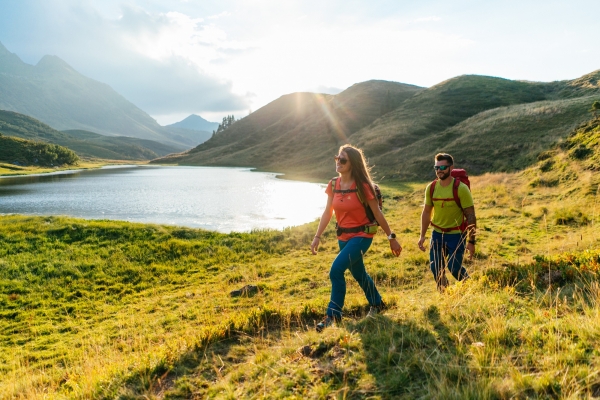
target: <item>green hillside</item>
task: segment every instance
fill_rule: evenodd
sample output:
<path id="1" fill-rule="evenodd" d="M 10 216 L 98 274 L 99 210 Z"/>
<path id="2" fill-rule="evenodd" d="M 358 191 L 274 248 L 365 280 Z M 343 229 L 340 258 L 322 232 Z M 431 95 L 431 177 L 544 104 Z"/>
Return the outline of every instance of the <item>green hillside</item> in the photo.
<path id="1" fill-rule="evenodd" d="M 117 160 L 149 160 L 181 150 L 183 146 L 175 146 L 153 141 L 128 137 L 114 136 L 110 137 L 91 132 L 77 130 L 60 132 L 33 118 L 13 112 L 0 110 L 0 132 L 6 135 L 31 140 L 57 144 L 68 148 L 76 152 L 79 156 Z"/>
<path id="2" fill-rule="evenodd" d="M 222 165 L 251 166 L 279 171 L 301 173 L 319 170 L 324 171 L 331 163 L 331 156 L 340 142 L 344 144 L 352 133 L 370 124 L 384 113 L 411 97 L 423 89 L 416 86 L 384 81 L 368 81 L 352 86 L 336 96 L 310 93 L 297 93 L 283 96 L 233 124 L 230 128 L 206 142 L 184 154 L 171 156 L 156 162 L 178 163 L 194 165 Z"/>
<path id="3" fill-rule="evenodd" d="M 65 130 L 64 133 L 71 137 L 70 141 L 63 143 L 67 146 L 83 156 L 90 157 L 96 157 L 108 159 L 137 160 L 149 160 L 175 152 L 181 149 L 181 146 L 170 145 L 155 141 L 122 136 L 110 137 L 91 132 L 78 130 Z"/>
<path id="4" fill-rule="evenodd" d="M 56 56 L 45 56 L 34 66 L 25 63 L 16 55 L 9 52 L 0 42 L 0 109 L 13 111 L 33 117 L 59 130 L 74 129 L 91 131 L 110 136 L 126 136 L 157 141 L 181 148 L 189 148 L 198 144 L 200 140 L 192 140 L 168 128 L 160 126 L 153 118 L 120 95 L 107 85 L 81 75 L 65 62 Z"/>
<path id="5" fill-rule="evenodd" d="M 79 159 L 73 151 L 62 146 L 10 137 L 0 134 L 0 163 L 6 163 L 21 166 L 34 166 L 47 167 L 67 165 L 75 165 Z"/>
<path id="6" fill-rule="evenodd" d="M 371 90 L 372 96 L 364 96 L 358 89 L 368 87 L 368 83 L 359 84 L 335 96 L 322 96 L 311 94 L 298 94 L 285 96 L 239 121 L 224 134 L 182 154 L 156 161 L 195 165 L 227 165 L 250 166 L 286 173 L 290 176 L 322 180 L 331 176 L 333 170 L 331 156 L 340 144 L 349 142 L 364 149 L 380 178 L 407 179 L 426 179 L 432 176 L 430 170 L 431 158 L 437 150 L 452 151 L 461 164 L 477 173 L 499 170 L 517 170 L 531 164 L 538 153 L 567 135 L 569 131 L 588 117 L 589 104 L 600 97 L 600 70 L 574 80 L 546 83 L 517 81 L 485 76 L 459 76 L 424 90 L 407 91 L 405 86 L 397 86 L 406 95 L 393 102 L 392 111 L 381 114 L 386 87 Z M 317 123 L 319 112 L 326 116 Z M 491 160 L 488 154 L 502 159 Z M 358 94 L 354 102 L 349 99 Z M 474 145 L 464 146 L 467 141 Z"/>
<path id="7" fill-rule="evenodd" d="M 385 213 L 405 249 L 399 258 L 390 257 L 386 236 L 378 234 L 366 257 L 367 268 L 390 308 L 375 318 L 365 318 L 367 305 L 359 286 L 349 278 L 344 322 L 317 335 L 314 327 L 326 308 L 330 287 L 328 271 L 338 250 L 333 225 L 324 234 L 324 243 L 316 257 L 308 250 L 317 222 L 281 231 L 224 234 L 186 228 L 51 217 L 0 216 L 0 397 L 33 399 L 86 398 L 170 399 L 191 398 L 507 399 L 596 398 L 600 393 L 600 338 L 598 334 L 600 296 L 599 203 L 600 120 L 587 120 L 543 154 L 530 167 L 520 173 L 489 173 L 471 178 L 479 229 L 475 260 L 465 262 L 472 279 L 459 283 L 452 281 L 444 295 L 437 292 L 429 270 L 427 254 L 416 249 L 425 181 L 383 186 Z M 252 284 L 258 289 L 245 296 L 232 296 L 231 292 Z"/>
<path id="8" fill-rule="evenodd" d="M 433 138 L 429 136 L 420 139 L 416 138 L 401 148 L 378 157 L 378 163 L 385 176 L 404 179 L 412 179 L 435 178 L 432 169 L 434 155 L 439 152 L 447 152 L 456 156 L 456 163 L 465 168 L 472 174 L 481 174 L 485 172 L 522 170 L 536 161 L 539 153 L 549 149 L 553 145 L 562 140 L 576 127 L 590 117 L 589 108 L 594 101 L 600 99 L 600 94 L 564 100 L 545 101 L 501 107 L 480 113 L 436 134 Z M 405 160 L 401 164 L 397 160 Z"/>

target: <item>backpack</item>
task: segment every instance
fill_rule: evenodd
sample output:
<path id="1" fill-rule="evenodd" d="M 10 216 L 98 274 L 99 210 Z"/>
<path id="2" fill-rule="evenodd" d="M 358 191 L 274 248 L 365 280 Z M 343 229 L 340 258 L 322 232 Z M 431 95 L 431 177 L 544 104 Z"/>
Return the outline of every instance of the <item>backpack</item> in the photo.
<path id="1" fill-rule="evenodd" d="M 332 191 L 334 193 L 340 193 L 344 194 L 351 193 L 357 193 L 359 200 L 363 205 L 365 209 L 366 214 L 371 224 L 375 224 L 379 225 L 374 216 L 373 212 L 367 203 L 363 201 L 360 196 L 357 189 L 339 190 L 335 188 L 338 177 L 335 177 L 331 179 Z M 378 206 L 380 210 L 382 210 L 383 204 L 383 197 L 380 188 L 377 184 L 373 184 L 375 192 L 375 196 L 378 202 Z"/>
<path id="2" fill-rule="evenodd" d="M 454 179 L 453 186 L 453 198 L 433 198 L 433 194 L 435 189 L 435 186 L 438 180 L 436 179 L 431 183 L 430 188 L 430 196 L 432 200 L 442 200 L 449 201 L 454 200 L 458 206 L 463 212 L 463 219 L 462 223 L 458 226 L 449 228 L 443 228 L 436 225 L 431 222 L 431 225 L 439 229 L 443 232 L 448 232 L 453 230 L 459 228 L 461 232 L 465 232 L 468 226 L 462 205 L 460 199 L 458 195 L 458 188 L 461 182 L 465 184 L 470 190 L 470 182 L 468 176 L 467 171 L 463 169 L 454 169 L 451 171 L 451 175 Z"/>

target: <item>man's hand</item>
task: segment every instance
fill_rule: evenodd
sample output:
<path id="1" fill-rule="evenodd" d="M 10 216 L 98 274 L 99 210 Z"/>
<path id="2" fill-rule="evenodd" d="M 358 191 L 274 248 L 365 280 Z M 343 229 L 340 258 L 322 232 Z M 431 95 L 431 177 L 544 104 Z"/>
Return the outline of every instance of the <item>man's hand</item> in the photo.
<path id="1" fill-rule="evenodd" d="M 391 239 L 390 242 L 390 247 L 392 252 L 394 256 L 398 257 L 400 254 L 402 250 L 402 248 L 398 241 L 395 239 Z"/>
<path id="2" fill-rule="evenodd" d="M 425 237 L 421 237 L 418 242 L 418 246 L 421 251 L 425 251 L 426 249 L 424 245 L 424 243 L 426 239 Z"/>
<path id="3" fill-rule="evenodd" d="M 475 244 L 473 243 L 467 243 L 466 249 L 469 253 L 469 255 L 468 259 L 471 260 L 472 260 L 475 252 Z"/>

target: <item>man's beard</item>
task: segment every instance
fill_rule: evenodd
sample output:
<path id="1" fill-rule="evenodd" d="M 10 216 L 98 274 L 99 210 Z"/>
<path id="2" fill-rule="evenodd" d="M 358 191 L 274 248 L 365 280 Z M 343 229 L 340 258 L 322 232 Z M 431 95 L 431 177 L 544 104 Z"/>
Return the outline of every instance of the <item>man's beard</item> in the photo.
<path id="1" fill-rule="evenodd" d="M 450 175 L 450 171 L 449 171 L 445 173 L 444 172 L 442 176 L 438 176 L 438 177 L 440 180 L 444 180 L 448 178 Z"/>

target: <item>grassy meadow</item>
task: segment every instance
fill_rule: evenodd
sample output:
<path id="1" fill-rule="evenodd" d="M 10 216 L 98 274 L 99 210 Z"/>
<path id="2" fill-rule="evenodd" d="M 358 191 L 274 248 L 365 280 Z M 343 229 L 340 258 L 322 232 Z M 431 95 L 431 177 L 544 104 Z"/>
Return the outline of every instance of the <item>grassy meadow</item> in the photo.
<path id="1" fill-rule="evenodd" d="M 581 127 L 552 151 L 541 154 L 536 165 L 520 173 L 487 174 L 471 178 L 480 229 L 476 257 L 467 266 L 473 278 L 463 283 L 453 282 L 445 294 L 438 294 L 428 268 L 428 255 L 416 249 L 424 182 L 384 185 L 385 213 L 405 249 L 399 259 L 391 256 L 385 236 L 379 233 L 366 257 L 367 268 L 391 309 L 373 319 L 364 318 L 368 307 L 358 285 L 349 276 L 344 323 L 318 334 L 313 329 L 324 313 L 330 290 L 328 271 L 337 250 L 333 227 L 329 228 L 319 255 L 310 255 L 309 244 L 316 229 L 316 222 L 284 230 L 224 234 L 186 228 L 52 217 L 0 216 L 0 398 L 32 399 L 101 398 L 141 399 L 218 398 L 372 398 L 506 399 L 519 398 L 591 398 L 600 396 L 600 254 L 599 245 L 600 183 L 594 162 L 600 126 L 593 123 Z M 258 290 L 235 298 L 229 292 L 254 284 Z"/>

